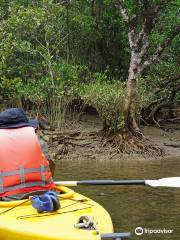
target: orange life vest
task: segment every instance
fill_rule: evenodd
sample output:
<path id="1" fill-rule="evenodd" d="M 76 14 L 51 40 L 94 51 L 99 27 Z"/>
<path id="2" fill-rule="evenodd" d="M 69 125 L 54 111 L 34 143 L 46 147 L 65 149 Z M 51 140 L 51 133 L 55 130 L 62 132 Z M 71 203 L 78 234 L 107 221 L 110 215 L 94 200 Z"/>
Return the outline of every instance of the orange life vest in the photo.
<path id="1" fill-rule="evenodd" d="M 38 190 L 46 190 L 53 189 L 55 186 L 52 179 L 51 173 L 49 168 L 49 164 L 44 155 L 41 149 L 38 138 L 35 133 L 34 129 L 31 127 L 21 127 L 23 128 L 9 129 L 0 129 L 0 197 L 7 196 L 15 194 L 25 193 Z"/>

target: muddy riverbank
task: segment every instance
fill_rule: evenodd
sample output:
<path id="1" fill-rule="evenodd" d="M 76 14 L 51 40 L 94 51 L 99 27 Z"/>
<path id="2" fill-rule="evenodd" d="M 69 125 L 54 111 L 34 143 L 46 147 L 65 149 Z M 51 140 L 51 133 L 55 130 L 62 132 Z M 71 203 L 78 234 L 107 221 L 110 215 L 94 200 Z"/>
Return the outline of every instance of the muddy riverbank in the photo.
<path id="1" fill-rule="evenodd" d="M 155 154 L 151 155 L 152 154 L 141 155 L 143 154 L 126 154 L 120 153 L 111 148 L 109 145 L 103 146 L 102 137 L 99 133 L 102 128 L 102 124 L 101 119 L 89 116 L 81 122 L 77 122 L 69 125 L 64 130 L 46 131 L 41 132 L 42 137 L 47 141 L 50 147 L 50 151 L 53 159 L 57 161 L 64 160 L 100 160 L 107 161 L 114 160 L 131 159 L 148 160 L 157 159 L 159 156 Z M 161 148 L 164 152 L 163 157 L 165 159 L 169 157 L 180 157 L 180 124 L 165 124 L 160 128 L 149 126 L 142 126 L 141 128 L 144 135 L 150 143 L 152 143 Z"/>

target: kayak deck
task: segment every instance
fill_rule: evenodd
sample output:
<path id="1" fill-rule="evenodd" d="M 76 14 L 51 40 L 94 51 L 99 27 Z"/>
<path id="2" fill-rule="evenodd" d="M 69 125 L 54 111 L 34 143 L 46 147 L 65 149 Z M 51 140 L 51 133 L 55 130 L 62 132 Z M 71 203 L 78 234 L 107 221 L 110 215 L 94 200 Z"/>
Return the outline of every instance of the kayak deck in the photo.
<path id="1" fill-rule="evenodd" d="M 59 195 L 61 207 L 58 211 L 50 213 L 38 213 L 31 205 L 29 200 L 24 200 L 9 202 L 0 202 L 0 239 L 3 240 L 31 240 L 29 239 L 38 240 L 100 240 L 103 233 L 113 233 L 113 228 L 111 219 L 107 211 L 100 205 L 92 200 L 65 187 L 58 187 L 58 189 L 61 193 Z M 74 227 L 74 224 L 76 224 L 81 216 L 87 216 L 94 220 L 95 225 L 95 229 L 91 230 L 85 229 L 79 229 Z"/>

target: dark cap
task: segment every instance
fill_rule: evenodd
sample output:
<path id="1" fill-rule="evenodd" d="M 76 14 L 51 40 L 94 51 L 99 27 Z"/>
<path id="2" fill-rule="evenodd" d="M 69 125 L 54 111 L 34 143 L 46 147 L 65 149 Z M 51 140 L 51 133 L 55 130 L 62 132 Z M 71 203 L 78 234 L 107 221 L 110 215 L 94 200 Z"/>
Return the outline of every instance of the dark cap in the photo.
<path id="1" fill-rule="evenodd" d="M 8 129 L 15 128 L 26 127 L 31 126 L 35 128 L 38 128 L 39 124 L 38 120 L 34 119 L 35 120 L 29 120 L 26 115 L 26 114 L 23 109 L 17 108 L 9 108 L 2 112 L 0 112 L 0 129 Z"/>

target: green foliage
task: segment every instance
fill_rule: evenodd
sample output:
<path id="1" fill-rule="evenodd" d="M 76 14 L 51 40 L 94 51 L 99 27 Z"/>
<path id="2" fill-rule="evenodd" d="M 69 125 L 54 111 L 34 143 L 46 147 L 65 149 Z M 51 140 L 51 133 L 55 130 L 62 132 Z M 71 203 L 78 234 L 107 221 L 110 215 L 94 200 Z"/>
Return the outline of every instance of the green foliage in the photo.
<path id="1" fill-rule="evenodd" d="M 45 100 L 48 96 L 49 95 L 49 91 L 51 84 L 50 79 L 46 78 L 48 79 L 43 79 L 40 81 L 30 80 L 26 83 L 22 83 L 19 89 L 20 96 L 22 96 L 26 99 L 30 100 L 31 102 L 38 103 L 45 102 Z"/>
<path id="2" fill-rule="evenodd" d="M 111 127 L 115 128 L 123 126 L 122 108 L 126 82 L 128 74 L 130 51 L 128 40 L 127 27 L 123 21 L 121 15 L 115 6 L 115 0 L 93 1 L 87 1 L 81 0 L 71 1 L 70 4 L 61 4 L 61 1 L 43 0 L 34 1 L 20 0 L 0 0 L 0 96 L 4 99 L 22 98 L 33 103 L 44 103 L 44 107 L 53 97 L 68 99 L 68 103 L 73 99 L 81 98 L 86 102 L 96 108 L 100 116 L 107 121 Z M 158 98 L 170 94 L 170 90 L 165 88 L 161 91 L 158 96 L 153 94 L 158 86 L 168 77 L 178 74 L 178 54 L 179 38 L 175 37 L 170 47 L 166 49 L 164 57 L 144 75 L 140 81 L 139 92 L 139 106 L 141 108 Z M 178 1 L 172 1 L 175 2 L 160 15 L 156 26 L 151 34 L 149 53 L 154 53 L 158 44 L 173 30 L 173 26 L 177 23 L 177 10 L 179 5 Z M 138 14 L 142 11 L 144 2 L 154 3 L 158 0 L 146 1 L 125 0 L 124 3 L 128 9 L 128 13 L 132 16 L 135 12 Z M 137 29 L 140 30 L 140 18 L 138 18 L 137 25 Z"/>
<path id="3" fill-rule="evenodd" d="M 43 79 L 40 81 L 36 81 L 31 79 L 30 78 L 28 82 L 23 82 L 22 79 L 18 78 L 10 79 L 5 78 L 1 78 L 0 85 L 0 94 L 4 99 L 9 100 L 7 99 L 19 98 L 23 97 L 33 102 L 39 102 L 43 101 L 47 98 L 48 92 L 49 87 L 50 89 L 50 80 L 48 79 Z"/>
<path id="4" fill-rule="evenodd" d="M 121 126 L 123 118 L 123 106 L 124 90 L 121 83 L 120 82 L 110 83 L 106 82 L 106 77 L 102 75 L 101 81 L 100 79 L 100 75 L 95 74 L 94 77 L 98 76 L 98 80 L 96 80 L 90 84 L 83 85 L 82 90 L 81 88 L 80 94 L 81 98 L 88 104 L 94 107 L 97 111 L 99 115 L 102 119 L 106 120 L 107 124 L 112 128 L 116 128 Z M 105 82 L 104 80 L 105 77 Z"/>
<path id="5" fill-rule="evenodd" d="M 18 96 L 20 96 L 20 92 L 19 90 L 21 87 L 22 82 L 20 78 L 8 79 L 4 77 L 1 77 L 0 82 L 0 96 L 7 100 L 7 99 L 14 98 Z"/>
<path id="6" fill-rule="evenodd" d="M 152 102 L 158 99 L 164 98 L 165 97 L 167 99 L 171 96 L 173 88 L 173 86 L 171 83 L 171 87 L 168 86 L 168 84 L 163 85 L 163 83 L 168 81 L 168 79 L 172 79 L 172 83 L 173 81 L 174 78 L 179 75 L 179 66 L 177 62 L 175 61 L 174 57 L 169 57 L 169 58 L 162 61 L 158 64 L 152 66 L 148 74 L 144 78 L 140 79 L 139 89 L 139 93 L 140 99 L 139 98 L 140 108 L 142 108 L 148 105 Z M 179 92 L 176 92 L 175 98 L 175 102 L 180 100 L 180 96 Z M 178 85 L 178 81 L 174 81 L 174 85 Z"/>
<path id="7" fill-rule="evenodd" d="M 91 77 L 92 73 L 89 71 L 88 67 L 81 65 L 74 65 L 63 63 L 62 64 L 58 64 L 54 66 L 55 86 L 55 90 L 57 95 L 60 96 L 70 96 L 75 98 L 79 96 L 79 88 L 80 90 L 82 84 L 85 83 L 87 83 L 91 81 Z"/>
<path id="8" fill-rule="evenodd" d="M 1 43 L 0 48 L 0 54 L 2 61 L 2 67 L 0 70 L 9 78 L 19 77 L 25 81 L 36 78 L 36 79 L 49 73 L 48 65 L 50 61 L 59 60 L 59 52 L 63 43 L 63 39 L 64 37 L 62 21 L 63 15 L 63 7 L 57 4 L 52 4 L 48 1 L 42 1 L 43 5 L 37 5 L 30 4 L 27 6 L 19 5 L 12 1 L 9 6 L 9 19 L 2 21 L 0 32 L 0 39 Z"/>

